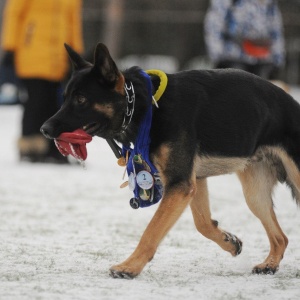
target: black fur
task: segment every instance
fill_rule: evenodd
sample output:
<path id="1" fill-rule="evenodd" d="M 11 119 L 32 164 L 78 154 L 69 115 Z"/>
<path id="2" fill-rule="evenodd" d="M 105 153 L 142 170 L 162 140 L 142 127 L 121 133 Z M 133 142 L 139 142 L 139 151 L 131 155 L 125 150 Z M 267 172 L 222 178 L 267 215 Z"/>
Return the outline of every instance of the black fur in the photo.
<path id="1" fill-rule="evenodd" d="M 261 146 L 279 146 L 285 149 L 299 167 L 300 163 L 300 106 L 292 97 L 276 86 L 256 76 L 243 71 L 229 69 L 225 70 L 211 70 L 185 71 L 174 74 L 168 74 L 168 87 L 159 102 L 159 108 L 153 107 L 153 117 L 151 133 L 151 153 L 155 153 L 156 149 L 163 144 L 172 145 L 172 158 L 169 164 L 170 184 L 185 181 L 190 176 L 195 155 L 215 157 L 251 157 Z M 100 44 L 96 51 L 94 65 L 86 62 L 67 45 L 67 49 L 74 64 L 74 72 L 64 94 L 65 101 L 58 113 L 51 118 L 43 125 L 42 130 L 48 138 L 57 138 L 62 132 L 75 130 L 89 124 L 98 123 L 100 128 L 96 135 L 105 138 L 114 139 L 123 144 L 134 143 L 138 130 L 140 122 L 145 112 L 147 93 L 146 83 L 137 66 L 123 72 L 126 82 L 132 82 L 136 93 L 136 104 L 132 121 L 125 133 L 121 133 L 121 126 L 126 106 L 125 96 L 113 90 L 119 76 L 119 71 L 110 56 L 105 46 Z M 100 113 L 93 108 L 95 104 L 111 106 L 114 112 L 113 118 L 107 117 L 104 113 Z M 155 75 L 152 79 L 154 91 L 160 82 Z M 87 99 L 85 103 L 79 104 L 77 100 L 81 95 Z"/>

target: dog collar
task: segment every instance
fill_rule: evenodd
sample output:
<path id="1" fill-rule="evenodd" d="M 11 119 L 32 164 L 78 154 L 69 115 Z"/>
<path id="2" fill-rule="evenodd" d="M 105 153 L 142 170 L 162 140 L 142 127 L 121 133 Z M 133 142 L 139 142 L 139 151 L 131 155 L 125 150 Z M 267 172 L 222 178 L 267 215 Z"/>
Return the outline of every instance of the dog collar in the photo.
<path id="1" fill-rule="evenodd" d="M 149 75 L 154 75 L 159 77 L 160 79 L 160 84 L 156 92 L 152 98 L 155 105 L 158 100 L 159 102 L 159 100 L 165 91 L 166 87 L 167 87 L 168 79 L 167 75 L 162 71 L 160 70 L 154 69 L 150 69 L 152 70 L 146 70 L 145 72 Z"/>
<path id="2" fill-rule="evenodd" d="M 124 88 L 126 95 L 127 106 L 123 121 L 121 128 L 121 133 L 124 133 L 129 125 L 132 119 L 134 111 L 135 103 L 135 95 L 134 88 L 132 82 L 128 82 L 130 83 L 125 83 Z M 158 107 L 157 103 L 160 99 L 163 94 L 164 93 L 167 86 L 168 80 L 167 76 L 163 71 L 155 69 L 145 71 L 145 74 L 158 76 L 160 79 L 160 84 L 157 90 L 153 96 L 152 97 L 152 103 L 156 105 Z"/>
<path id="3" fill-rule="evenodd" d="M 124 116 L 123 122 L 121 128 L 121 133 L 124 133 L 129 125 L 132 119 L 134 111 L 135 103 L 135 95 L 134 88 L 132 82 L 127 83 L 129 84 L 125 83 L 124 88 L 126 94 L 126 98 L 127 106 Z"/>

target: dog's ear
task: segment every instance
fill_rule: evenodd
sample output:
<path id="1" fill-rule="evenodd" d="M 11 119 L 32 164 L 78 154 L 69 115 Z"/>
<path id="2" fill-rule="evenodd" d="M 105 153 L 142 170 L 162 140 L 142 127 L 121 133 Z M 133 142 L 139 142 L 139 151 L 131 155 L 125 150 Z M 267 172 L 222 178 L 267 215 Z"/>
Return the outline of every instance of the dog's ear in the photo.
<path id="1" fill-rule="evenodd" d="M 115 63 L 111 57 L 109 52 L 107 48 L 104 44 L 100 43 L 96 46 L 96 47 L 94 59 L 94 65 L 93 70 L 96 74 L 101 82 L 102 81 L 103 81 L 110 86 L 113 87 L 116 85 L 121 74 L 118 69 Z"/>
<path id="2" fill-rule="evenodd" d="M 76 52 L 67 44 L 65 43 L 64 45 L 67 51 L 73 67 L 74 72 L 84 68 L 92 66 L 90 63 L 85 60 Z"/>

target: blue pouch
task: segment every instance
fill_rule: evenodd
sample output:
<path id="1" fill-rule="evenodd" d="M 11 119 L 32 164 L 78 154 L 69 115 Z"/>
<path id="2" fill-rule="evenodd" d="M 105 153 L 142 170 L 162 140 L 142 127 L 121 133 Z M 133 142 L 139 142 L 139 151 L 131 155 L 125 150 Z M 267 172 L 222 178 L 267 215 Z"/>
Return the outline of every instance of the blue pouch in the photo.
<path id="1" fill-rule="evenodd" d="M 149 156 L 150 136 L 150 132 L 152 121 L 152 86 L 150 76 L 142 71 L 142 75 L 146 78 L 149 92 L 148 99 L 148 108 L 143 120 L 142 120 L 138 135 L 133 148 L 123 146 L 122 153 L 124 157 L 128 154 L 129 158 L 127 164 L 127 169 L 129 188 L 134 192 L 134 197 L 129 201 L 132 208 L 136 209 L 140 207 L 146 207 L 155 204 L 161 200 L 163 193 L 163 188 L 158 171 L 152 163 Z"/>

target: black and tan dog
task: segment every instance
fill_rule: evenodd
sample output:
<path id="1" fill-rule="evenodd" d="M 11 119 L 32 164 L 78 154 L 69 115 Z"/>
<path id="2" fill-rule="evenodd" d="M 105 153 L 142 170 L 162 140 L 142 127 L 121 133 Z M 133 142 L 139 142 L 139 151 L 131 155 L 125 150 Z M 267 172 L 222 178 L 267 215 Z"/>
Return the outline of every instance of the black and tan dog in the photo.
<path id="1" fill-rule="evenodd" d="M 289 241 L 278 224 L 273 208 L 272 191 L 277 182 L 285 182 L 290 187 L 298 205 L 300 204 L 300 106 L 293 98 L 274 85 L 255 76 L 242 71 L 229 69 L 219 70 L 186 71 L 168 75 L 168 85 L 159 103 L 159 108 L 153 106 L 153 115 L 151 133 L 150 157 L 159 171 L 164 188 L 164 194 L 160 204 L 134 252 L 123 263 L 113 266 L 110 271 L 113 277 L 130 278 L 137 276 L 153 257 L 161 241 L 180 216 L 186 207 L 190 205 L 197 230 L 234 256 L 241 252 L 242 242 L 235 236 L 218 227 L 218 222 L 211 219 L 207 186 L 207 177 L 236 172 L 242 185 L 247 204 L 256 217 L 260 219 L 267 233 L 270 243 L 270 253 L 264 261 L 253 268 L 254 273 L 272 274 L 276 272 Z M 73 74 L 64 94 L 65 101 L 60 110 L 42 126 L 41 131 L 49 138 L 56 138 L 62 133 L 80 128 L 92 135 L 115 140 L 123 144 L 134 143 L 141 120 L 146 111 L 147 87 L 146 81 L 138 67 L 133 67 L 122 73 L 118 70 L 107 49 L 103 44 L 97 45 L 94 64 L 87 62 L 69 47 L 66 47 L 74 67 Z M 133 83 L 135 94 L 135 104 L 133 116 L 125 130 L 122 126 L 127 105 L 124 89 L 124 83 Z M 152 75 L 151 80 L 154 93 L 159 84 L 159 78 Z"/>

